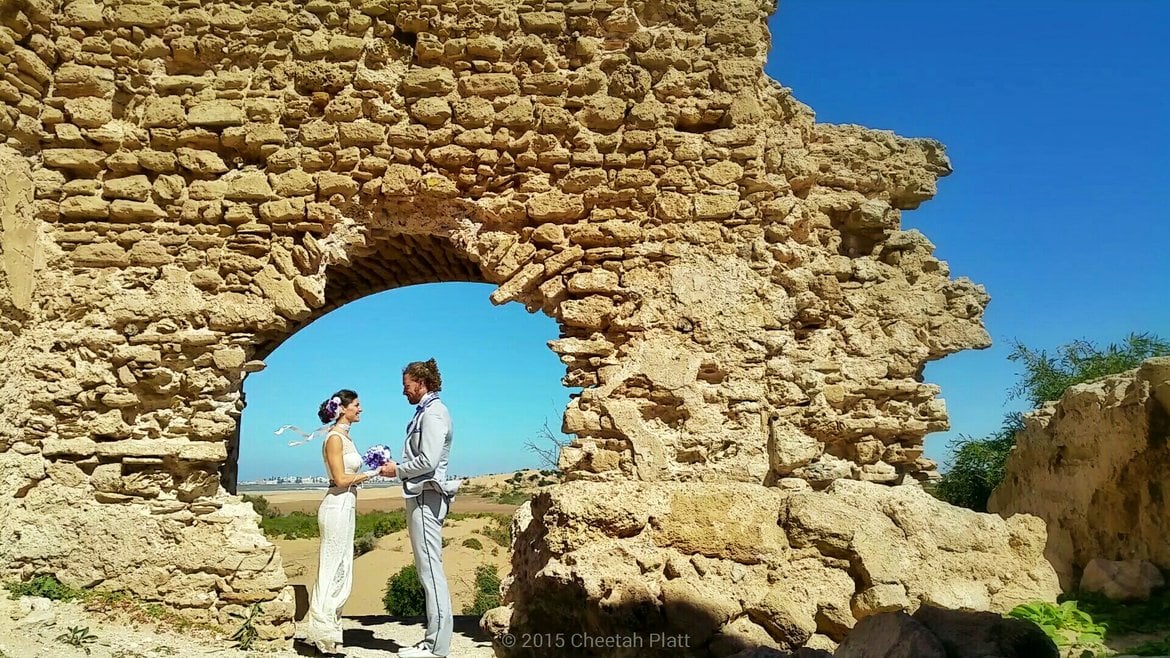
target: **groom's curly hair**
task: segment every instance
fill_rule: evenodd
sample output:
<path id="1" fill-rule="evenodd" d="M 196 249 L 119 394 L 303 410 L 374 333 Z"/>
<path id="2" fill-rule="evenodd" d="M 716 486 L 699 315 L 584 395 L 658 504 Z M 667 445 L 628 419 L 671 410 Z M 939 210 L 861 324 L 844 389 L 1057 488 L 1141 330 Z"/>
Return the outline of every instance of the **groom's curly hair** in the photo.
<path id="1" fill-rule="evenodd" d="M 403 370 L 403 374 L 410 376 L 414 380 L 424 383 L 429 391 L 434 392 L 440 391 L 442 386 L 441 377 L 435 359 L 432 358 L 424 362 L 417 361 L 409 363 Z"/>

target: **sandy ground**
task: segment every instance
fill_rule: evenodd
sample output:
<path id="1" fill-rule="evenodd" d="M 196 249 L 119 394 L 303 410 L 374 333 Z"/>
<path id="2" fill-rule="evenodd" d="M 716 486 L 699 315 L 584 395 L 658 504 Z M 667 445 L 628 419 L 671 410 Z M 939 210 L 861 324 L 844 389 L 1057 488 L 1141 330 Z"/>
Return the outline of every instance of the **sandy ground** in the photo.
<path id="1" fill-rule="evenodd" d="M 150 625 L 139 626 L 127 621 L 84 611 L 79 604 L 55 604 L 43 599 L 22 598 L 16 602 L 0 596 L 0 655 L 9 658 L 124 658 L 211 656 L 230 658 L 265 656 L 273 658 L 293 658 L 297 656 L 320 656 L 311 648 L 296 643 L 291 649 L 244 652 L 234 648 L 234 643 L 224 639 L 180 633 Z M 385 658 L 395 655 L 399 649 L 412 645 L 423 636 L 425 620 L 370 616 L 366 617 L 347 617 L 344 621 L 344 655 L 353 658 Z M 478 627 L 478 617 L 457 616 L 450 656 L 462 658 L 492 658 L 494 654 L 487 638 Z M 92 639 L 81 647 L 72 646 L 58 639 L 72 628 L 86 628 Z"/>
<path id="2" fill-rule="evenodd" d="M 482 564 L 494 565 L 502 579 L 509 571 L 509 550 L 478 531 L 492 524 L 491 518 L 470 518 L 456 521 L 449 521 L 445 524 L 443 536 L 448 543 L 443 552 L 443 560 L 452 597 L 453 610 L 458 613 L 473 601 L 475 568 Z M 380 538 L 375 549 L 355 559 L 354 569 L 355 575 L 352 593 L 343 610 L 346 616 L 387 614 L 382 602 L 388 579 L 413 561 L 408 535 L 405 530 Z M 319 544 L 318 539 L 303 539 L 287 540 L 276 539 L 290 583 L 305 586 L 310 593 L 316 578 Z M 483 546 L 479 549 L 462 545 L 469 538 L 475 538 Z"/>

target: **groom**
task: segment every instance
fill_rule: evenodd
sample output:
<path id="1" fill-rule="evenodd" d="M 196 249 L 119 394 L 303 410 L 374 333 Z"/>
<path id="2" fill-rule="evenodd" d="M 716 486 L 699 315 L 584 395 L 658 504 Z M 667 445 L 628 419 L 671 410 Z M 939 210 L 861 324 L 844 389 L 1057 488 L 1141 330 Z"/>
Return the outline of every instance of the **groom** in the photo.
<path id="1" fill-rule="evenodd" d="M 453 628 L 451 601 L 442 561 L 442 526 L 460 482 L 447 480 L 448 461 L 453 434 L 450 414 L 438 395 L 441 388 L 441 379 L 435 359 L 424 362 L 412 362 L 403 369 L 403 394 L 416 408 L 414 416 L 408 425 L 402 462 L 395 465 L 403 486 L 409 535 L 417 571 L 426 599 L 427 628 L 424 639 L 416 646 L 403 649 L 397 654 L 401 658 L 432 658 L 448 656 Z"/>

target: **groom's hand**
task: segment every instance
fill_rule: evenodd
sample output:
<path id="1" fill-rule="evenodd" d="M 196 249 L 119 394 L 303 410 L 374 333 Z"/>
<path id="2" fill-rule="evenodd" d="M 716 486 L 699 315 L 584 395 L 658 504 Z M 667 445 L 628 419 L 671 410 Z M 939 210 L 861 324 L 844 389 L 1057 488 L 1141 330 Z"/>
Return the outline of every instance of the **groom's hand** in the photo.
<path id="1" fill-rule="evenodd" d="M 395 477 L 397 474 L 397 463 L 391 460 L 380 467 L 379 474 L 385 477 Z"/>

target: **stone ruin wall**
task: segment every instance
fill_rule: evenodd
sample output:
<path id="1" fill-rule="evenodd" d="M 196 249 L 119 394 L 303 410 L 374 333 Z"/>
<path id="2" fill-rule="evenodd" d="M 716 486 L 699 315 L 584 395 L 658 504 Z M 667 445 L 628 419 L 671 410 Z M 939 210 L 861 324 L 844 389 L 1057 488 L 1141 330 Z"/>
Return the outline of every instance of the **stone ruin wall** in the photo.
<path id="1" fill-rule="evenodd" d="M 494 283 L 493 302 L 517 301 L 558 320 L 563 337 L 549 344 L 566 365 L 565 386 L 584 388 L 567 406 L 563 428 L 577 437 L 561 461 L 571 478 L 596 481 L 738 481 L 760 485 L 797 477 L 822 488 L 838 477 L 889 483 L 932 476 L 934 465 L 922 457 L 923 436 L 948 425 L 937 387 L 918 381 L 924 362 L 989 342 L 979 320 L 988 296 L 969 280 L 953 280 L 921 233 L 899 230 L 900 213 L 930 198 L 950 166 L 939 144 L 851 126 L 814 124 L 812 112 L 762 73 L 772 4 L 742 0 L 683 2 L 622 0 L 430 2 L 406 0 L 212 2 L 0 0 L 0 263 L 0 473 L 0 561 L 8 575 L 52 572 L 74 584 L 121 588 L 214 622 L 254 601 L 268 601 L 269 637 L 286 635 L 292 604 L 277 552 L 258 532 L 252 509 L 222 489 L 232 485 L 242 381 L 284 339 L 322 313 L 365 295 L 409 284 L 456 280 Z"/>

